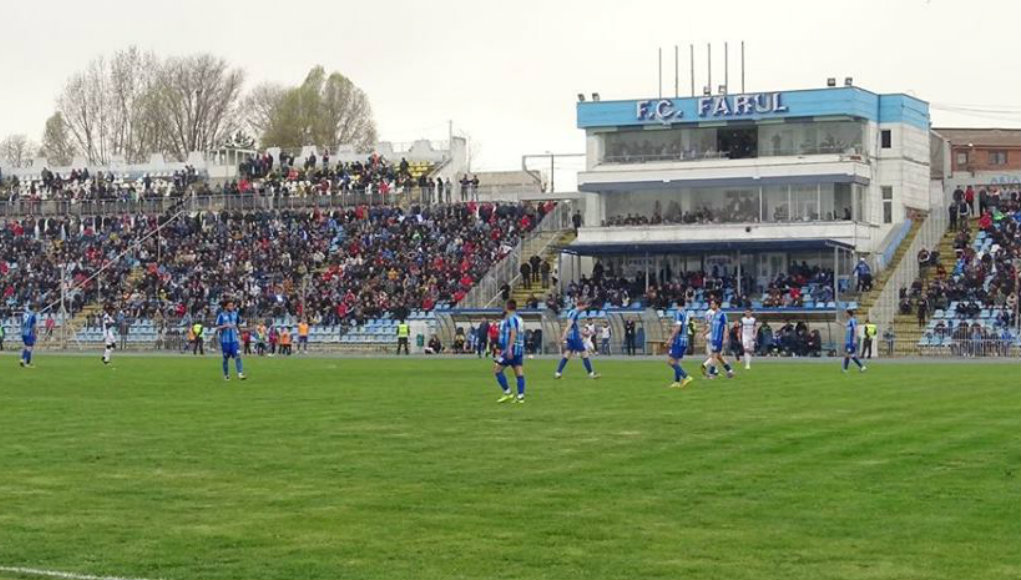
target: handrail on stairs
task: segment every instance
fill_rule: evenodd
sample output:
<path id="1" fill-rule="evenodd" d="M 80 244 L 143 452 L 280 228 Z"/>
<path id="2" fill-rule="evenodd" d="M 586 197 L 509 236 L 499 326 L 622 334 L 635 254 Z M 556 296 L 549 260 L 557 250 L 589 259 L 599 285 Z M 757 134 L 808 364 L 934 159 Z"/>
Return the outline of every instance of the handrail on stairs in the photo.
<path id="1" fill-rule="evenodd" d="M 570 228 L 570 220 L 573 203 L 569 200 L 557 202 L 553 210 L 539 221 L 531 232 L 521 238 L 512 250 L 501 260 L 492 266 L 485 276 L 479 280 L 460 303 L 460 307 L 477 308 L 491 307 L 499 296 L 499 289 L 501 282 L 506 281 L 512 288 L 520 278 L 519 267 L 526 245 L 537 239 L 542 235 L 553 232 L 560 233 Z M 554 241 L 560 237 L 555 235 L 541 247 L 540 252 L 545 252 Z"/>
<path id="2" fill-rule="evenodd" d="M 869 318 L 883 330 L 891 327 L 899 305 L 899 288 L 908 287 L 918 278 L 919 272 L 918 262 L 914 257 L 923 247 L 932 248 L 938 245 L 947 231 L 947 213 L 942 211 L 932 211 L 925 218 L 920 228 L 896 267 L 889 275 L 883 288 L 868 313 Z"/>

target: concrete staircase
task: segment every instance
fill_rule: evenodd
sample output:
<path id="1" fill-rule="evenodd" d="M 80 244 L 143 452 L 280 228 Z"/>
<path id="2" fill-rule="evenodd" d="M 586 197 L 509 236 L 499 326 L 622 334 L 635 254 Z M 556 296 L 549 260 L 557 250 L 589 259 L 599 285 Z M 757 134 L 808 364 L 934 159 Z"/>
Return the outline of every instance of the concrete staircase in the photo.
<path id="1" fill-rule="evenodd" d="M 562 248 L 571 243 L 577 235 L 571 230 L 562 231 L 542 232 L 523 245 L 522 259 L 526 260 L 534 255 L 550 262 L 552 269 L 556 267 L 557 256 Z M 540 277 L 540 283 L 532 283 L 531 289 L 526 288 L 524 281 L 519 278 L 513 286 L 511 297 L 515 299 L 520 307 L 524 307 L 528 299 L 533 293 L 542 303 L 550 291 L 550 288 L 542 289 Z"/>
<path id="2" fill-rule="evenodd" d="M 922 226 L 922 219 L 916 219 L 912 224 L 907 234 L 892 257 L 891 262 L 887 267 L 874 278 L 872 290 L 859 296 L 857 300 L 860 313 L 867 313 L 875 303 L 885 286 L 890 277 L 900 263 Z M 916 259 L 913 255 L 908 259 Z"/>
<path id="3" fill-rule="evenodd" d="M 895 345 L 894 352 L 895 356 L 907 356 L 919 354 L 917 343 L 924 335 L 926 329 L 918 327 L 917 310 L 913 310 L 910 314 L 902 314 L 898 313 L 894 319 L 893 327 L 895 335 Z M 938 247 L 940 262 L 948 273 L 952 273 L 956 262 L 956 256 L 953 245 L 956 230 L 948 230 L 944 235 Z M 935 276 L 936 267 L 927 267 L 920 275 L 923 285 L 923 294 L 927 291 L 929 283 Z"/>

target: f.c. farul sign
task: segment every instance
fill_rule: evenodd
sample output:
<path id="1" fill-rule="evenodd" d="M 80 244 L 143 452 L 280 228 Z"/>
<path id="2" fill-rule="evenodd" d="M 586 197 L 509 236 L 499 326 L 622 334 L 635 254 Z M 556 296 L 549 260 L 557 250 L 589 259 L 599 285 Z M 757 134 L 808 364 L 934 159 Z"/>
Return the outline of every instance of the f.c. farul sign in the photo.
<path id="1" fill-rule="evenodd" d="M 773 115 L 789 113 L 789 108 L 784 104 L 783 93 L 773 92 L 736 95 L 726 95 L 710 96 L 693 99 L 675 99 L 641 100 L 635 102 L 635 120 L 642 122 L 649 121 L 670 124 L 692 117 L 699 118 L 733 118 L 769 114 Z"/>
<path id="2" fill-rule="evenodd" d="M 698 98 L 697 110 L 699 117 L 736 117 L 763 114 L 779 114 L 788 112 L 788 107 L 783 104 L 783 94 L 779 92 L 728 96 L 726 95 Z"/>

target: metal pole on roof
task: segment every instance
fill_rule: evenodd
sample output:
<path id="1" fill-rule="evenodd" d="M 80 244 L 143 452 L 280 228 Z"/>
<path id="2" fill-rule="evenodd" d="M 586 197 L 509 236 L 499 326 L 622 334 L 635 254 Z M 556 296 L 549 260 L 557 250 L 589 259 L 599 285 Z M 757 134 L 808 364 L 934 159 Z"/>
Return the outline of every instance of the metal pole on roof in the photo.
<path id="1" fill-rule="evenodd" d="M 658 50 L 658 97 L 662 100 L 662 49 L 661 46 Z"/>
<path id="2" fill-rule="evenodd" d="M 724 86 L 729 94 L 729 47 L 727 41 L 724 44 Z"/>
<path id="3" fill-rule="evenodd" d="M 675 71 L 674 69 L 675 77 L 675 98 L 679 98 L 679 50 L 678 45 L 675 44 L 674 49 Z"/>
<path id="4" fill-rule="evenodd" d="M 707 43 L 707 86 L 710 94 L 712 94 L 712 73 L 711 68 L 712 64 L 711 57 L 711 43 Z"/>
<path id="5" fill-rule="evenodd" d="M 691 97 L 695 97 L 695 90 L 694 57 L 694 45 L 689 43 L 690 59 L 690 77 Z"/>
<path id="6" fill-rule="evenodd" d="M 741 60 L 740 62 L 741 66 L 741 92 L 744 93 L 745 91 L 745 59 L 744 42 L 742 39 L 741 44 L 740 54 Z"/>

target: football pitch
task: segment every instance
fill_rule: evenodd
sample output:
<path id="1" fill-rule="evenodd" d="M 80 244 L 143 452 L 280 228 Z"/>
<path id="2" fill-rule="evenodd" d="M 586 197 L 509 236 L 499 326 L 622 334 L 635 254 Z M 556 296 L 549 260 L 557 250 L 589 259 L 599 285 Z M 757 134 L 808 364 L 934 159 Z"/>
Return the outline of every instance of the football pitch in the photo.
<path id="1" fill-rule="evenodd" d="M 467 578 L 564 579 L 681 578 L 1018 579 L 1021 575 L 1021 364 L 873 364 L 865 374 L 841 374 L 837 363 L 763 363 L 731 380 L 697 381 L 684 391 L 666 389 L 671 373 L 661 361 L 595 361 L 603 379 L 587 380 L 577 360 L 554 382 L 552 360 L 528 361 L 529 393 L 525 405 L 495 404 L 499 394 L 487 360 L 466 359 L 245 359 L 249 381 L 222 381 L 218 357 L 120 357 L 107 369 L 94 357 L 62 357 L 41 353 L 34 369 L 19 369 L 13 356 L 0 359 L 0 568 L 0 577 L 23 577 L 13 567 L 135 578 L 187 579 Z"/>

